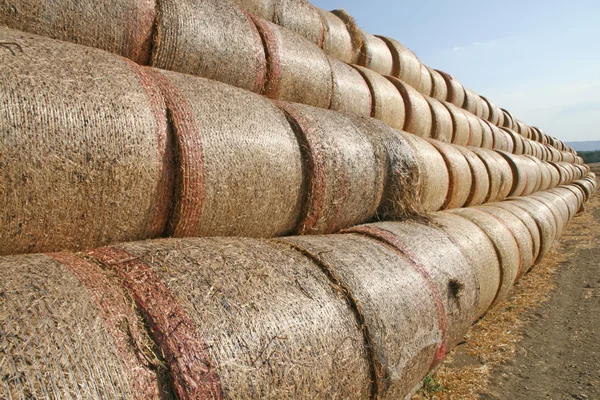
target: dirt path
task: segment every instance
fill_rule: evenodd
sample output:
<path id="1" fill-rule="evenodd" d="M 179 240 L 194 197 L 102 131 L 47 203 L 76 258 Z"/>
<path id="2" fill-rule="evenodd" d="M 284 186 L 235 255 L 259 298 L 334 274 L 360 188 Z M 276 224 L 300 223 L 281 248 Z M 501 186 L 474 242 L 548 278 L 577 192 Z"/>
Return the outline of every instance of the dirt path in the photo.
<path id="1" fill-rule="evenodd" d="M 588 205 L 585 213 L 576 217 L 565 231 L 559 244 L 551 254 L 516 286 L 512 296 L 494 308 L 469 331 L 464 343 L 453 352 L 434 375 L 426 379 L 424 388 L 414 399 L 467 399 L 536 400 L 589 399 L 600 400 L 600 198 L 596 196 Z"/>

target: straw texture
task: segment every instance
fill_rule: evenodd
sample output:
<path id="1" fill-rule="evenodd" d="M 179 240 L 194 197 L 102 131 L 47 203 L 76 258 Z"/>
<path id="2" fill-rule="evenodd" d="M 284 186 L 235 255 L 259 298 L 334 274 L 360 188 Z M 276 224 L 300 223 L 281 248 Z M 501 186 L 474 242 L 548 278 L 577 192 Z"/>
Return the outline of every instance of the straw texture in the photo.
<path id="1" fill-rule="evenodd" d="M 356 56 L 357 52 L 361 50 L 355 48 L 355 43 L 344 21 L 338 16 L 331 12 L 317 8 L 322 18 L 325 30 L 324 34 L 323 51 L 328 55 L 336 59 L 349 64 L 357 62 Z"/>
<path id="2" fill-rule="evenodd" d="M 402 96 L 405 108 L 405 121 L 403 130 L 417 135 L 423 137 L 430 137 L 432 129 L 432 112 L 424 96 L 416 90 L 399 79 L 391 76 L 386 77 L 398 90 Z"/>
<path id="3" fill-rule="evenodd" d="M 483 128 L 478 117 L 474 115 L 469 112 L 464 112 L 469 124 L 469 140 L 467 144 L 469 146 L 478 147 L 482 147 L 483 137 Z"/>
<path id="4" fill-rule="evenodd" d="M 431 138 L 444 142 L 449 143 L 452 141 L 453 129 L 453 121 L 448 109 L 442 102 L 430 97 L 424 97 L 429 104 L 432 117 L 432 129 L 430 135 Z"/>
<path id="5" fill-rule="evenodd" d="M 465 90 L 461 83 L 455 79 L 449 74 L 442 71 L 436 70 L 441 74 L 444 79 L 446 83 L 447 89 L 447 101 L 455 105 L 456 107 L 461 108 L 465 101 Z"/>
<path id="6" fill-rule="evenodd" d="M 259 17 L 268 21 L 273 21 L 275 9 L 276 0 L 233 0 L 236 4 L 249 13 Z"/>
<path id="7" fill-rule="evenodd" d="M 463 110 L 450 103 L 444 103 L 449 112 L 452 119 L 453 129 L 452 143 L 455 144 L 465 146 L 470 142 L 470 125 L 465 113 Z"/>
<path id="8" fill-rule="evenodd" d="M 485 202 L 490 190 L 490 178 L 487 171 L 486 166 L 482 160 L 474 152 L 467 148 L 460 146 L 454 146 L 455 149 L 462 153 L 468 163 L 471 174 L 472 182 L 469 195 L 464 205 L 466 207 L 479 205 Z"/>
<path id="9" fill-rule="evenodd" d="M 323 46 L 325 35 L 325 24 L 317 8 L 311 4 L 308 0 L 275 0 L 275 12 L 273 22 L 305 38 L 319 47 Z"/>
<path id="10" fill-rule="evenodd" d="M 407 84 L 414 88 L 419 88 L 421 77 L 421 63 L 413 52 L 394 39 L 387 37 L 379 36 L 387 45 L 391 53 L 393 61 L 393 67 L 391 75 L 400 79 Z"/>
<path id="11" fill-rule="evenodd" d="M 425 96 L 432 96 L 433 88 L 433 79 L 430 72 L 429 68 L 422 64 L 421 65 L 421 74 L 420 81 L 419 85 L 417 89 L 419 92 Z"/>
<path id="12" fill-rule="evenodd" d="M 527 212 L 535 221 L 540 234 L 540 250 L 535 262 L 537 264 L 542 260 L 552 247 L 557 234 L 557 227 L 553 215 L 547 207 L 532 199 L 528 198 L 521 198 L 505 202 L 515 206 Z"/>
<path id="13" fill-rule="evenodd" d="M 473 184 L 471 169 L 465 157 L 457 148 L 458 146 L 432 140 L 428 141 L 438 150 L 445 162 L 449 173 L 449 189 L 445 200 L 442 209 L 458 208 L 463 206 L 467 201 L 471 193 L 471 189 Z"/>
<path id="14" fill-rule="evenodd" d="M 361 30 L 363 46 L 359 57 L 358 64 L 382 75 L 391 75 L 393 70 L 393 63 L 392 54 L 386 43 L 381 38 L 374 36 L 367 32 Z"/>
<path id="15" fill-rule="evenodd" d="M 432 97 L 441 102 L 447 101 L 448 95 L 448 91 L 446 82 L 444 78 L 441 73 L 431 68 L 427 67 L 430 73 L 432 80 L 432 92 L 431 97 Z"/>
<path id="16" fill-rule="evenodd" d="M 370 117 L 372 109 L 372 98 L 369 86 L 359 71 L 347 64 L 332 58 L 328 58 L 332 72 L 333 84 L 332 98 L 330 108 L 331 110 L 343 112 L 354 115 Z"/>

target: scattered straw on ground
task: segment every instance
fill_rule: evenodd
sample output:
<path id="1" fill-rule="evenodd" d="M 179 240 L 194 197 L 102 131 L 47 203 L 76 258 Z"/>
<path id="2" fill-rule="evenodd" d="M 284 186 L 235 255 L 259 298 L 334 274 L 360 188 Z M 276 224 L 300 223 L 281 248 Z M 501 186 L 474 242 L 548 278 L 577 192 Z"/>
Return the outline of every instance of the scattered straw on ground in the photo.
<path id="1" fill-rule="evenodd" d="M 460 350 L 450 353 L 444 363 L 430 376 L 425 379 L 423 387 L 412 400 L 426 400 L 479 399 L 479 393 L 485 393 L 489 378 L 495 367 L 514 357 L 517 343 L 522 339 L 525 313 L 538 307 L 547 299 L 555 286 L 554 277 L 560 265 L 570 257 L 576 250 L 589 248 L 595 245 L 598 228 L 593 215 L 594 210 L 600 207 L 598 195 L 587 206 L 587 211 L 575 218 L 564 232 L 560 243 L 550 252 L 542 263 L 532 269 L 515 287 L 511 296 L 494 307 L 477 323 L 470 329 Z M 480 365 L 456 366 L 452 365 L 457 352 L 464 353 L 480 362 Z M 568 241 L 577 241 L 566 248 L 562 245 Z"/>

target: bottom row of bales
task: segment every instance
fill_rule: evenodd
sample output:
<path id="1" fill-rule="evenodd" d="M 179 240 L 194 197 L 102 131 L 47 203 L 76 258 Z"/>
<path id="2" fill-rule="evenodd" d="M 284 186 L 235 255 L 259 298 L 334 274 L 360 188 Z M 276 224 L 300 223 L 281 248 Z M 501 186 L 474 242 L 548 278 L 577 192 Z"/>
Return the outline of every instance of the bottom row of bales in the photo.
<path id="1" fill-rule="evenodd" d="M 59 253 L 0 257 L 0 398 L 330 398 L 403 398 L 462 338 L 471 324 L 508 293 L 513 284 L 547 253 L 564 228 L 597 188 L 592 176 L 575 184 L 504 202 L 432 214 L 428 221 L 383 222 L 353 227 L 338 234 L 271 239 L 227 238 L 166 239 L 123 244 L 80 253 Z"/>

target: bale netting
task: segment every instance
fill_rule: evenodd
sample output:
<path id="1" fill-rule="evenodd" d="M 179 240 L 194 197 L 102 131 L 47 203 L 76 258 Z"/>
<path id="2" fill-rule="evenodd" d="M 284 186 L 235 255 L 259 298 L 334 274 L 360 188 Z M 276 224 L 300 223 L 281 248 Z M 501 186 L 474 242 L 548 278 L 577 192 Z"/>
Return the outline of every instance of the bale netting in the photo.
<path id="1" fill-rule="evenodd" d="M 0 396 L 7 399 L 12 398 L 98 399 L 103 398 L 157 399 L 170 398 L 163 361 L 158 358 L 159 352 L 147 334 L 142 322 L 131 302 L 113 279 L 107 276 L 100 268 L 73 255 L 67 253 L 50 255 L 25 255 L 0 258 L 0 332 L 0 347 L 2 354 Z"/>
<path id="2" fill-rule="evenodd" d="M 156 16 L 155 2 L 151 0 L 124 0 L 104 2 L 69 0 L 50 1 L 24 0 L 12 0 L 0 2 L 0 25 L 55 39 L 98 48 L 129 58 L 139 64 L 146 64 L 149 58 L 152 40 L 153 24 Z"/>
<path id="3" fill-rule="evenodd" d="M 421 74 L 420 81 L 419 85 L 417 89 L 419 92 L 425 96 L 431 96 L 433 89 L 433 79 L 430 72 L 429 68 L 422 64 L 421 65 Z"/>
<path id="4" fill-rule="evenodd" d="M 144 70 L 131 61 L 103 51 L 45 38 L 0 27 L 0 42 L 18 43 L 24 52 L 0 52 L 0 85 L 4 94 L 0 100 L 0 224 L 0 255 L 31 252 L 83 249 L 122 241 L 143 239 L 163 235 L 170 210 L 173 179 L 172 154 L 164 101 L 158 89 Z"/>
<path id="5" fill-rule="evenodd" d="M 353 123 L 360 131 L 365 133 L 374 143 L 376 148 L 382 148 L 383 163 L 385 167 L 384 192 L 377 213 L 379 218 L 385 220 L 391 220 L 422 217 L 425 213 L 420 198 L 420 182 L 419 167 L 413 149 L 401 135 L 384 123 L 372 118 L 349 116 Z"/>
<path id="6" fill-rule="evenodd" d="M 380 36 L 380 37 L 387 45 L 391 53 L 393 61 L 393 66 L 392 73 L 388 74 L 400 79 L 409 85 L 414 88 L 419 88 L 421 77 L 421 63 L 414 53 L 399 42 L 391 38 Z"/>
<path id="7" fill-rule="evenodd" d="M 454 146 L 455 149 L 462 153 L 469 165 L 472 181 L 470 193 L 464 205 L 466 207 L 479 205 L 485 202 L 490 190 L 490 179 L 485 165 L 481 159 L 474 152 L 467 148 L 462 146 Z"/>
<path id="8" fill-rule="evenodd" d="M 391 75 L 393 68 L 393 63 L 392 54 L 386 43 L 382 39 L 364 31 L 361 31 L 362 37 L 362 49 L 358 60 L 358 64 L 382 75 Z"/>
<path id="9" fill-rule="evenodd" d="M 438 150 L 445 162 L 449 173 L 449 189 L 445 200 L 442 209 L 460 208 L 464 206 L 470 196 L 473 182 L 470 166 L 465 157 L 457 148 L 457 146 L 429 139 L 429 143 Z"/>
<path id="10" fill-rule="evenodd" d="M 438 288 L 439 282 L 427 275 L 395 248 L 363 235 L 355 234 L 313 237 L 305 236 L 279 239 L 311 258 L 325 270 L 333 281 L 350 297 L 355 312 L 359 315 L 373 367 L 373 387 L 372 398 L 403 398 L 429 371 L 434 364 L 444 357 L 446 351 L 447 321 L 443 306 L 443 300 Z"/>
<path id="11" fill-rule="evenodd" d="M 415 134 L 422 137 L 430 137 L 432 129 L 432 112 L 424 96 L 415 89 L 401 81 L 400 79 L 390 76 L 386 77 L 398 90 L 402 96 L 405 109 L 405 121 L 403 130 L 407 132 Z"/>
<path id="12" fill-rule="evenodd" d="M 442 102 L 430 97 L 425 97 L 426 100 L 430 108 L 432 119 L 432 128 L 429 136 L 434 139 L 444 142 L 449 143 L 452 141 L 453 129 L 453 122 L 449 111 Z"/>
<path id="13" fill-rule="evenodd" d="M 441 74 L 444 79 L 446 83 L 447 91 L 447 101 L 459 108 L 463 106 L 465 99 L 466 94 L 464 88 L 460 82 L 455 79 L 449 74 L 439 70 L 436 70 Z"/>
<path id="14" fill-rule="evenodd" d="M 372 107 L 371 116 L 382 121 L 396 129 L 403 129 L 405 121 L 405 106 L 401 95 L 396 87 L 388 80 L 384 77 L 366 68 L 355 65 L 354 67 L 359 71 L 368 84 L 371 91 L 372 99 Z"/>
<path id="15" fill-rule="evenodd" d="M 360 48 L 355 48 L 356 42 L 353 38 L 345 22 L 337 15 L 331 12 L 317 8 L 323 20 L 325 31 L 324 33 L 323 50 L 326 54 L 340 61 L 351 64 L 357 62 L 356 54 L 360 51 Z"/>
<path id="16" fill-rule="evenodd" d="M 426 279 L 434 294 L 437 292 L 436 306 L 441 307 L 446 319 L 445 344 L 448 351 L 460 342 L 476 317 L 479 303 L 479 286 L 474 267 L 460 249 L 444 231 L 437 227 L 412 221 L 402 222 L 383 222 L 351 228 L 347 232 L 359 233 L 376 239 L 395 249 L 415 265 L 421 275 Z"/>
<path id="17" fill-rule="evenodd" d="M 333 85 L 331 67 L 326 56 L 319 47 L 293 32 L 258 18 L 253 18 L 264 42 L 268 61 L 268 71 L 263 94 L 269 98 L 287 101 L 291 101 L 327 109 L 331 105 Z"/>
<path id="18" fill-rule="evenodd" d="M 399 131 L 398 133 L 405 139 L 412 148 L 417 162 L 420 179 L 419 193 L 423 207 L 426 212 L 431 212 L 440 210 L 445 202 L 450 185 L 449 171 L 440 153 L 434 146 L 424 139 L 405 133 Z"/>
<path id="19" fill-rule="evenodd" d="M 292 121 L 304 152 L 307 175 L 307 193 L 303 213 L 295 230 L 299 234 L 331 233 L 343 228 L 367 221 L 375 216 L 383 195 L 385 181 L 386 167 L 383 151 L 379 143 L 370 139 L 368 134 L 358 129 L 349 117 L 343 114 L 298 104 L 280 103 L 281 107 Z M 270 214 L 266 211 L 262 216 Z"/>
<path id="20" fill-rule="evenodd" d="M 333 83 L 333 87 L 331 104 L 329 108 L 332 110 L 360 116 L 370 117 L 372 110 L 372 98 L 369 86 L 359 71 L 347 64 L 332 58 L 328 58 L 331 67 Z"/>
<path id="21" fill-rule="evenodd" d="M 447 101 L 448 95 L 448 91 L 447 87 L 446 82 L 443 76 L 437 71 L 428 67 L 427 67 L 430 73 L 432 80 L 432 90 L 431 97 L 441 102 Z"/>
<path id="22" fill-rule="evenodd" d="M 304 191 L 303 163 L 300 145 L 284 114 L 269 100 L 256 94 L 218 82 L 168 71 L 153 70 L 153 78 L 165 94 L 175 137 L 178 163 L 175 206 L 168 229 L 169 234 L 176 237 L 201 236 L 237 236 L 266 237 L 286 234 L 294 229 L 302 211 Z M 267 221 L 265 215 L 271 216 Z"/>
<path id="23" fill-rule="evenodd" d="M 370 390 L 370 372 L 369 359 L 357 316 L 344 292 L 327 278 L 310 259 L 282 244 L 245 238 L 199 238 L 191 239 L 146 241 L 95 250 L 86 254 L 117 274 L 135 301 L 168 366 L 174 391 L 179 398 L 321 398 L 334 395 L 343 398 L 368 398 Z"/>
<path id="24" fill-rule="evenodd" d="M 316 45 L 320 48 L 323 46 L 325 34 L 325 28 L 323 20 L 317 8 L 307 0 L 275 0 L 275 12 L 273 20 L 274 23 L 296 34 L 305 38 Z"/>
<path id="25" fill-rule="evenodd" d="M 198 2 L 194 0 L 185 0 L 177 1 L 159 0 L 154 43 L 150 65 L 159 68 L 203 77 L 216 80 L 259 93 L 263 90 L 267 69 L 265 53 L 261 38 L 251 18 L 230 0 L 214 0 Z"/>
<path id="26" fill-rule="evenodd" d="M 452 120 L 453 128 L 452 143 L 455 144 L 465 146 L 469 144 L 470 138 L 470 125 L 464 111 L 453 104 L 449 103 L 443 103 L 449 111 Z"/>
<path id="27" fill-rule="evenodd" d="M 518 276 L 520 264 L 519 251 L 518 245 L 510 230 L 505 225 L 501 220 L 475 207 L 466 208 L 450 210 L 450 212 L 465 218 L 480 227 L 487 235 L 493 243 L 497 254 L 500 265 L 500 286 L 494 302 L 504 299 L 511 290 Z"/>
<path id="28" fill-rule="evenodd" d="M 273 21 L 274 17 L 276 0 L 232 0 L 240 7 L 247 12 L 251 14 L 259 17 L 268 21 Z"/>
<path id="29" fill-rule="evenodd" d="M 493 243 L 481 228 L 467 219 L 451 213 L 443 212 L 438 212 L 433 215 L 432 219 L 453 241 L 458 246 L 474 267 L 478 283 L 479 301 L 476 318 L 481 317 L 489 308 L 496 297 L 500 284 L 500 266 L 498 256 Z"/>

